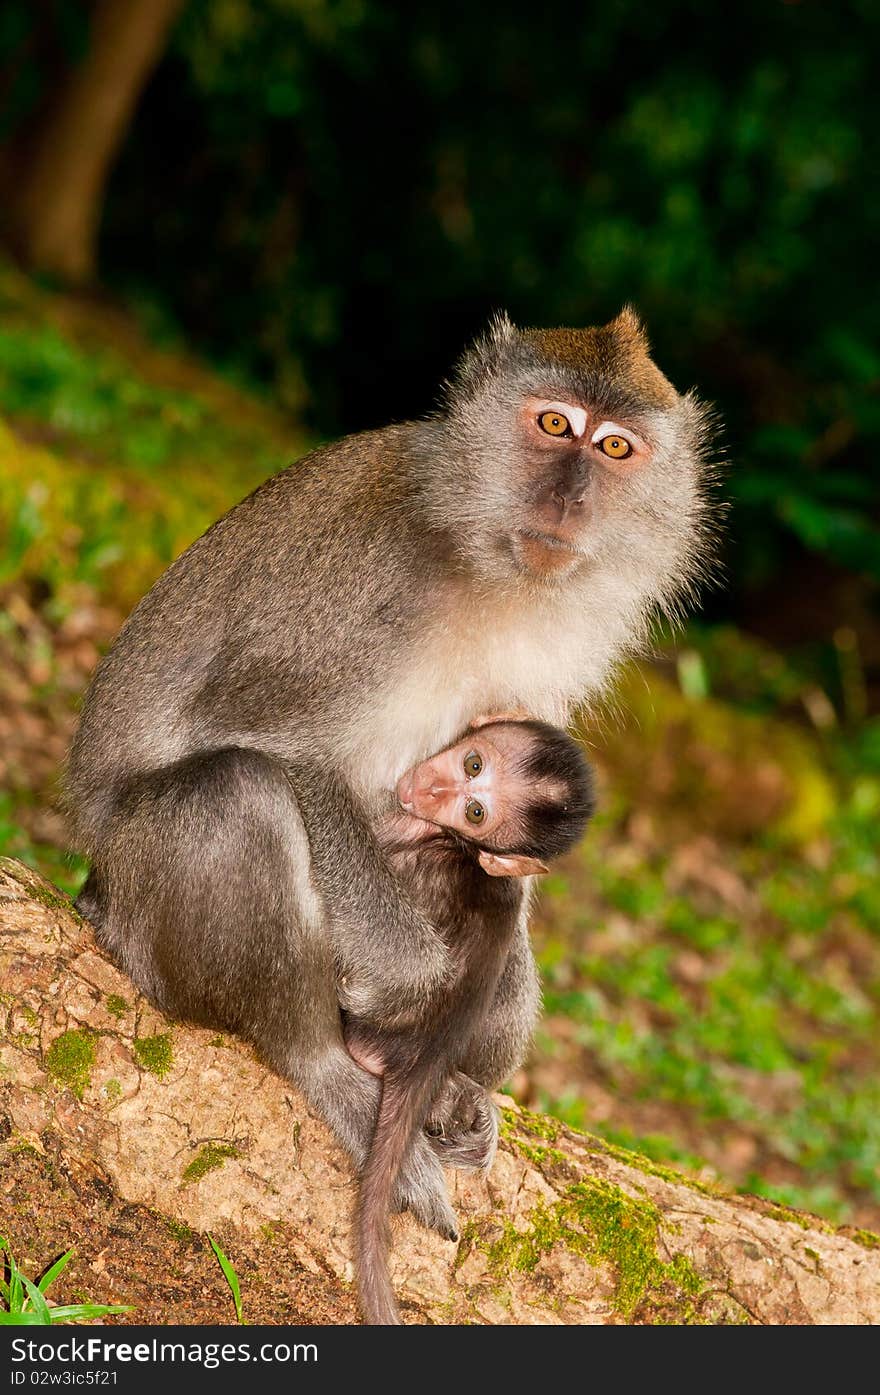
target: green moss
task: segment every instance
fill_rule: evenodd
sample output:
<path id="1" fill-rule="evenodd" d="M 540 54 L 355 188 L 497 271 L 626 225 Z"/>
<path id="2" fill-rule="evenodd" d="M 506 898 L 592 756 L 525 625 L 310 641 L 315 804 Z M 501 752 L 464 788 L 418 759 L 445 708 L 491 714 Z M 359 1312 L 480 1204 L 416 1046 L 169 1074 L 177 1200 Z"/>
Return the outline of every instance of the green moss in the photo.
<path id="1" fill-rule="evenodd" d="M 121 1098 L 122 1092 L 121 1082 L 117 1079 L 113 1078 L 106 1081 L 102 1087 L 109 1103 L 114 1104 Z"/>
<path id="2" fill-rule="evenodd" d="M 195 1237 L 195 1232 L 187 1225 L 183 1222 L 171 1217 L 162 1217 L 166 1228 L 173 1238 L 179 1243 L 183 1245 L 191 1243 Z"/>
<path id="3" fill-rule="evenodd" d="M 595 1135 L 567 1126 L 569 1133 L 585 1143 L 592 1152 L 612 1157 L 634 1169 L 676 1185 L 682 1185 L 707 1196 L 728 1196 L 730 1191 L 717 1184 L 710 1184 L 677 1171 L 650 1158 Z M 566 1161 L 566 1155 L 554 1149 L 534 1147 L 519 1136 L 519 1130 L 555 1143 L 561 1135 L 563 1126 L 553 1118 L 526 1110 L 516 1111 L 502 1107 L 502 1117 L 499 1131 L 501 1137 L 512 1144 L 522 1154 L 539 1166 L 546 1161 L 554 1162 Z"/>
<path id="4" fill-rule="evenodd" d="M 96 1055 L 91 1034 L 85 1030 L 71 1030 L 63 1033 L 53 1041 L 45 1057 L 46 1069 L 55 1080 L 72 1091 L 81 1100 L 86 1088 L 90 1083 L 90 1073 L 95 1063 Z"/>
<path id="5" fill-rule="evenodd" d="M 773 1219 L 786 1223 L 794 1224 L 805 1230 L 813 1230 L 830 1234 L 834 1232 L 834 1227 L 818 1218 L 782 1205 L 775 1205 L 766 1213 Z"/>
<path id="6" fill-rule="evenodd" d="M 135 1038 L 133 1042 L 133 1050 L 140 1065 L 161 1080 L 171 1069 L 173 1062 L 172 1038 L 170 1032 L 143 1038 Z"/>
<path id="7" fill-rule="evenodd" d="M 51 909 L 60 909 L 73 917 L 78 923 L 82 924 L 84 920 L 68 896 L 44 881 L 29 881 L 25 884 L 29 898 Z"/>
<path id="8" fill-rule="evenodd" d="M 571 1159 L 562 1151 L 540 1145 L 531 1145 L 519 1138 L 513 1137 L 511 1142 L 518 1152 L 540 1170 L 547 1168 L 562 1168 L 572 1171 L 574 1166 Z"/>
<path id="9" fill-rule="evenodd" d="M 129 1004 L 126 999 L 119 995 L 115 994 L 109 994 L 106 1000 L 106 1009 L 117 1019 L 122 1017 L 129 1009 Z"/>
<path id="10" fill-rule="evenodd" d="M 499 1133 L 518 1153 L 540 1169 L 551 1167 L 563 1167 L 571 1171 L 572 1163 L 565 1153 L 547 1145 L 547 1142 L 533 1143 L 529 1139 L 535 1137 L 551 1142 L 557 1139 L 561 1131 L 561 1126 L 556 1120 L 524 1109 L 514 1110 L 502 1106 Z M 528 1134 L 530 1138 L 523 1138 L 522 1133 Z"/>
<path id="11" fill-rule="evenodd" d="M 209 1045 L 216 1048 L 231 1049 L 231 1043 L 221 1035 L 217 1035 L 210 1040 Z"/>
<path id="12" fill-rule="evenodd" d="M 544 1255 L 558 1243 L 590 1264 L 608 1263 L 617 1272 L 614 1306 L 623 1318 L 630 1319 L 639 1306 L 652 1300 L 668 1303 L 670 1294 L 677 1300 L 678 1321 L 696 1321 L 692 1301 L 681 1307 L 681 1299 L 691 1300 L 702 1291 L 702 1282 L 688 1259 L 680 1253 L 667 1263 L 658 1257 L 657 1244 L 661 1215 L 653 1203 L 633 1198 L 603 1179 L 586 1179 L 571 1186 L 559 1201 L 550 1205 L 542 1203 L 532 1211 L 526 1230 L 519 1230 L 508 1220 L 502 1221 L 501 1235 L 484 1246 L 490 1268 L 497 1276 L 512 1270 L 532 1273 Z M 462 1259 L 480 1239 L 477 1227 L 466 1227 L 461 1246 Z"/>
<path id="13" fill-rule="evenodd" d="M 880 1248 L 880 1236 L 873 1232 L 865 1229 L 858 1228 L 846 1232 L 847 1237 L 863 1247 L 869 1249 L 876 1249 Z"/>
<path id="14" fill-rule="evenodd" d="M 630 1167 L 673 1184 L 686 1186 L 690 1189 L 709 1196 L 722 1196 L 729 1193 L 723 1187 L 707 1183 L 659 1163 L 641 1153 L 635 1152 L 593 1135 L 584 1135 L 589 1141 L 594 1150 L 612 1157 Z"/>
<path id="15" fill-rule="evenodd" d="M 233 1144 L 210 1143 L 201 1149 L 198 1155 L 188 1164 L 183 1173 L 183 1183 L 193 1183 L 198 1181 L 209 1172 L 222 1166 L 227 1159 L 240 1156 L 238 1150 Z"/>
<path id="16" fill-rule="evenodd" d="M 6 1150 L 10 1155 L 29 1155 L 41 1160 L 44 1156 L 37 1147 L 31 1142 L 26 1139 L 19 1137 L 7 1143 Z"/>
<path id="17" fill-rule="evenodd" d="M 501 1137 L 507 1139 L 513 1138 L 518 1130 L 524 1130 L 533 1136 L 540 1138 L 549 1143 L 555 1143 L 563 1130 L 560 1122 L 545 1115 L 535 1113 L 522 1107 L 515 1109 L 502 1106 L 499 1130 Z"/>

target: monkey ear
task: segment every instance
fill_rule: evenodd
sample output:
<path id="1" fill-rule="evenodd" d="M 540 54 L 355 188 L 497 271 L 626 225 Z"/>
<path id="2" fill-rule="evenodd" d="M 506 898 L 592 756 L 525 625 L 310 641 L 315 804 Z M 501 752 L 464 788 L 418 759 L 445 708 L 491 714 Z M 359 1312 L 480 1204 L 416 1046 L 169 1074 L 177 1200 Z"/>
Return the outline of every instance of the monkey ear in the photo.
<path id="1" fill-rule="evenodd" d="M 444 388 L 447 407 L 453 410 L 469 397 L 487 385 L 497 372 L 517 335 L 517 330 L 505 312 L 500 311 L 493 315 L 485 331 L 476 338 L 460 358 Z"/>
<path id="2" fill-rule="evenodd" d="M 511 341 L 516 335 L 515 327 L 505 311 L 499 310 L 494 313 L 490 319 L 485 336 L 495 347 L 502 347 Z"/>
<path id="3" fill-rule="evenodd" d="M 620 313 L 607 327 L 618 340 L 633 349 L 638 348 L 647 354 L 650 349 L 647 334 L 641 321 L 633 306 L 628 304 L 624 306 Z"/>
<path id="4" fill-rule="evenodd" d="M 481 866 L 488 875 L 502 877 L 518 877 L 548 873 L 549 868 L 538 859 L 522 855 L 509 855 L 495 854 L 481 849 L 478 854 L 478 859 Z"/>

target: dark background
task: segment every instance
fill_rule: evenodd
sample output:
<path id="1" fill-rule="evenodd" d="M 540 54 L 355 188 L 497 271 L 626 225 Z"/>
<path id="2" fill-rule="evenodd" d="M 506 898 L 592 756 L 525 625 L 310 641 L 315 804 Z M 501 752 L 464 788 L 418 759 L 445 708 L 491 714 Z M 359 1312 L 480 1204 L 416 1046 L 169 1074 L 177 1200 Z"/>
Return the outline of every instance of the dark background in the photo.
<path id="1" fill-rule="evenodd" d="M 721 409 L 733 512 L 726 551 L 729 585 L 709 602 L 709 617 L 733 617 L 784 645 L 827 644 L 842 623 L 860 631 L 871 705 L 879 701 L 878 373 L 876 251 L 880 237 L 876 87 L 876 8 L 867 0 L 832 5 L 749 0 L 732 8 L 691 0 L 619 0 L 601 5 L 393 4 L 385 0 L 189 0 L 166 36 L 108 169 L 91 279 L 137 302 L 167 334 L 175 325 L 221 365 L 260 384 L 317 434 L 332 435 L 424 411 L 461 347 L 499 306 L 523 324 L 595 324 L 632 301 L 647 321 L 660 363 L 680 388 L 694 384 Z M 12 205 L 28 170 L 23 152 L 64 96 L 68 69 L 89 50 L 88 9 L 72 0 L 11 0 L 0 21 L 6 174 Z"/>

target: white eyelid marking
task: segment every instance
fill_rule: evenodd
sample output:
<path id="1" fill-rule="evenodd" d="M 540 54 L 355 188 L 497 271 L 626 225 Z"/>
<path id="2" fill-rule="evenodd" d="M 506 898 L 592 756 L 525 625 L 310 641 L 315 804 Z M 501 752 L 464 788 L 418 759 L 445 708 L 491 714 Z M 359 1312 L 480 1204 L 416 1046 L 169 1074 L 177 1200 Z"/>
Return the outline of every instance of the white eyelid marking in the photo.
<path id="1" fill-rule="evenodd" d="M 595 430 L 591 438 L 591 445 L 609 435 L 617 435 L 630 444 L 634 449 L 641 443 L 638 437 L 628 429 L 623 429 L 613 422 L 605 421 Z"/>
<path id="2" fill-rule="evenodd" d="M 555 411 L 566 417 L 571 427 L 572 432 L 575 437 L 583 437 L 586 428 L 587 414 L 585 410 L 579 407 L 559 401 L 553 401 L 545 403 L 538 403 L 537 415 Z"/>

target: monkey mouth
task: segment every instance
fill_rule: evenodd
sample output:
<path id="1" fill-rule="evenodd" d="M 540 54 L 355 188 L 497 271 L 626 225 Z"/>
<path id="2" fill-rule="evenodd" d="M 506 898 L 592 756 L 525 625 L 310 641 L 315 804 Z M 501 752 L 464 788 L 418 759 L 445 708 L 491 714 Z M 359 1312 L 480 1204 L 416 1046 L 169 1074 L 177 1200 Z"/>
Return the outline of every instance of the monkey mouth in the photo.
<path id="1" fill-rule="evenodd" d="M 558 535 L 528 528 L 520 528 L 514 536 L 514 551 L 517 559 L 526 570 L 534 574 L 545 575 L 570 569 L 579 562 L 584 560 L 585 553 L 572 542 Z"/>

